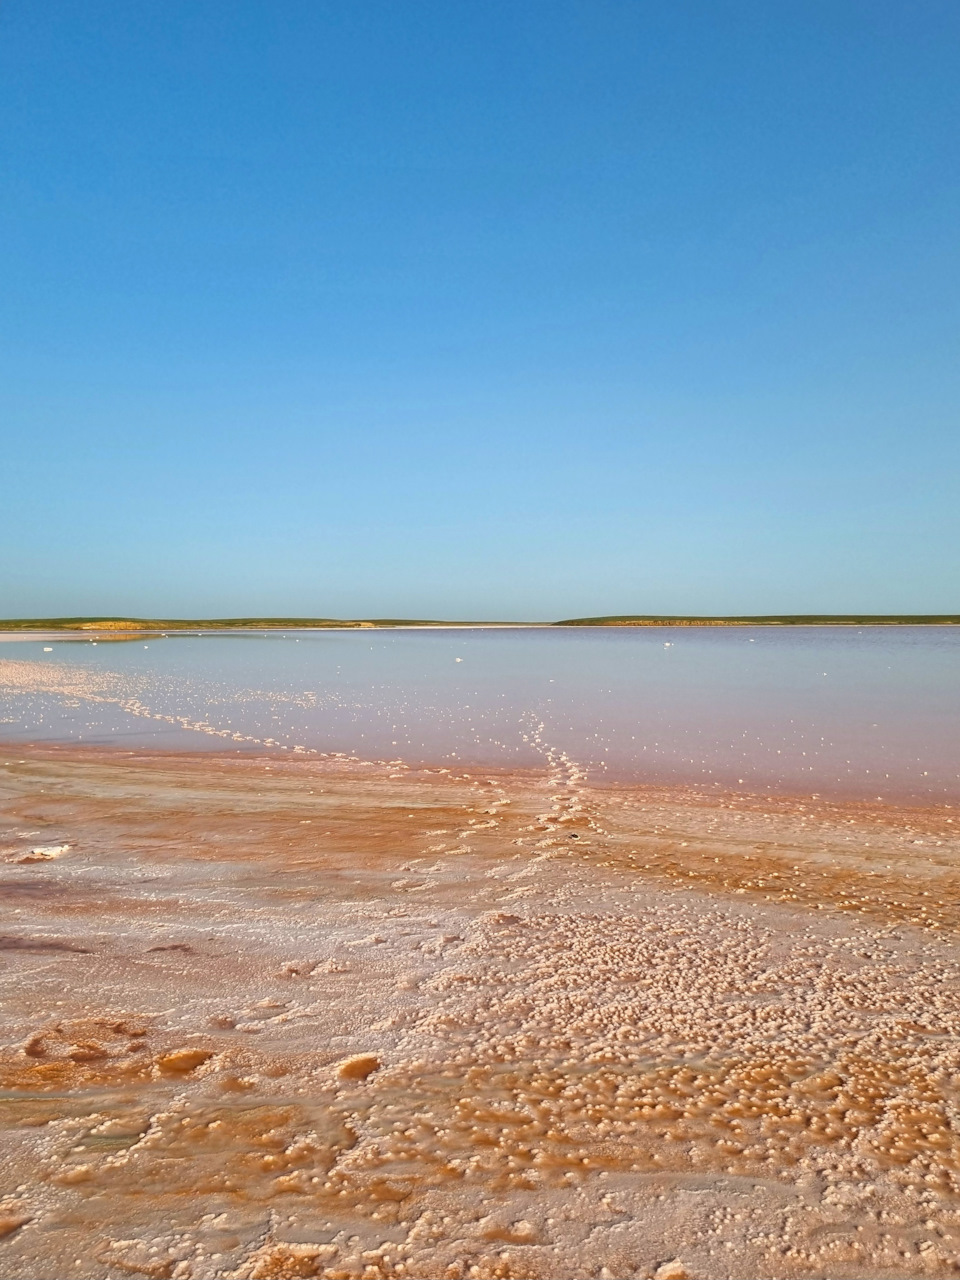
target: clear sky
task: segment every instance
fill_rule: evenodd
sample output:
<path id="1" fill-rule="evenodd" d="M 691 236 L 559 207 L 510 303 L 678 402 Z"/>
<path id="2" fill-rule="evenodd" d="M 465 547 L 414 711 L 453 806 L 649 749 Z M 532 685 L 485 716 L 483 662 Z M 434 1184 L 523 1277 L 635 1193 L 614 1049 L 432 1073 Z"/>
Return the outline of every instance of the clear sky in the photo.
<path id="1" fill-rule="evenodd" d="M 253 614 L 543 619 L 614 612 L 960 611 L 960 144 L 960 5 L 952 0 L 136 0 L 8 0 L 0 7 L 0 512 L 0 616 L 123 614 L 177 616 Z"/>

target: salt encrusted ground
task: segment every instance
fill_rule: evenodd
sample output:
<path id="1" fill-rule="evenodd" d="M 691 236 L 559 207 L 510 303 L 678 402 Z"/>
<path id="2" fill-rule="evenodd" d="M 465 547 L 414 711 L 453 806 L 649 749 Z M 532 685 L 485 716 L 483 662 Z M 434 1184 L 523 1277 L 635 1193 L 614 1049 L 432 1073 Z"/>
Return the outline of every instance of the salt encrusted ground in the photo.
<path id="1" fill-rule="evenodd" d="M 57 1280 L 61 1277 L 458 1277 L 733 1277 L 953 1275 L 960 1269 L 960 986 L 958 833 L 953 813 L 710 796 L 679 790 L 590 788 L 572 762 L 554 754 L 545 774 L 452 773 L 313 761 L 20 748 L 0 754 L 3 1002 L 0 1277 Z"/>

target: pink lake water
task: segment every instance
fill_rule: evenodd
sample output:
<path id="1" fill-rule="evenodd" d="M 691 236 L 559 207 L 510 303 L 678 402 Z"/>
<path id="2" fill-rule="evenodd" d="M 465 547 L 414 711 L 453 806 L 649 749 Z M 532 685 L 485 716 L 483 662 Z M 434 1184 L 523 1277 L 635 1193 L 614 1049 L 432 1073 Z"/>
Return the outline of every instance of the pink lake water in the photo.
<path id="1" fill-rule="evenodd" d="M 693 784 L 751 791 L 771 789 L 874 799 L 948 803 L 960 802 L 960 627 L 910 627 L 408 629 L 190 635 L 95 643 L 85 639 L 16 639 L 0 644 L 0 739 L 190 749 L 333 753 L 454 768 L 538 766 L 548 753 L 562 753 L 596 778 Z"/>

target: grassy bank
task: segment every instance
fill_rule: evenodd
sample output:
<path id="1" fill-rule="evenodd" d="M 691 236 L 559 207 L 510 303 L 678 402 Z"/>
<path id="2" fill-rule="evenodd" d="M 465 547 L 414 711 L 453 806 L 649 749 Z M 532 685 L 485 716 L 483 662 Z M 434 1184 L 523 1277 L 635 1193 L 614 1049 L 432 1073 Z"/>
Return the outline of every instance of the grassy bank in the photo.
<path id="1" fill-rule="evenodd" d="M 745 626 L 838 625 L 848 626 L 867 625 L 960 625 L 960 614 L 912 615 L 854 615 L 808 614 L 802 615 L 717 616 L 628 615 L 570 619 L 553 624 L 559 626 Z"/>
<path id="2" fill-rule="evenodd" d="M 679 615 L 615 615 L 569 619 L 547 624 L 460 622 L 414 619 L 253 618 L 183 619 L 156 619 L 100 617 L 42 618 L 0 620 L 0 631 L 13 632 L 56 631 L 124 634 L 230 630 L 349 629 L 413 626 L 549 625 L 561 627 L 722 626 L 777 626 L 822 625 L 852 626 L 879 625 L 960 625 L 960 614 L 902 615 L 853 615 L 808 614 L 802 615 L 685 616 Z"/>
<path id="3" fill-rule="evenodd" d="M 266 618 L 166 619 L 75 617 L 69 618 L 12 619 L 0 620 L 0 631 L 91 631 L 124 633 L 228 630 L 249 629 L 253 630 L 306 628 L 329 629 L 406 625 L 428 626 L 440 624 L 425 620 L 380 619 L 374 620 L 348 620 L 325 618 Z"/>

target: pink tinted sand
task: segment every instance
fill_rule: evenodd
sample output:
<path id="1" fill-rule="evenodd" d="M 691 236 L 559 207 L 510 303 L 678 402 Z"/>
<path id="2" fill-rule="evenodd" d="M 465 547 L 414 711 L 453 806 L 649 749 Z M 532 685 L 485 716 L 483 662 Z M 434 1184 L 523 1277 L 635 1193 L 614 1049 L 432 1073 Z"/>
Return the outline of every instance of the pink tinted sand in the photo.
<path id="1" fill-rule="evenodd" d="M 958 835 L 951 811 L 708 794 L 684 788 L 593 787 L 562 757 L 545 771 L 436 770 L 290 759 L 22 746 L 3 753 L 0 840 L 5 905 L 2 1082 L 4 1098 L 0 1271 L 5 1277 L 327 1277 L 739 1277 L 951 1275 L 960 1252 Z"/>

